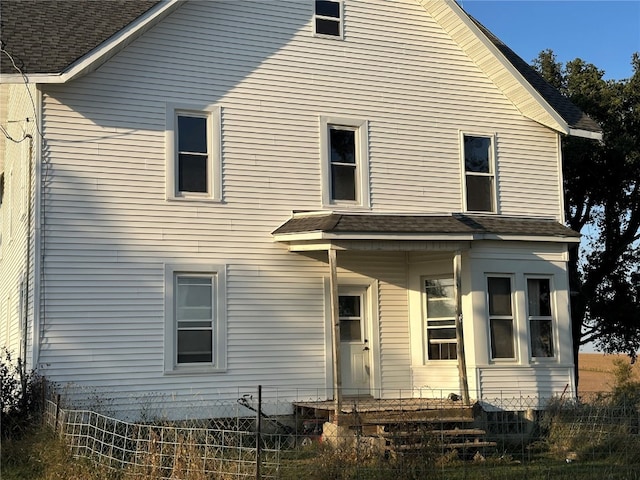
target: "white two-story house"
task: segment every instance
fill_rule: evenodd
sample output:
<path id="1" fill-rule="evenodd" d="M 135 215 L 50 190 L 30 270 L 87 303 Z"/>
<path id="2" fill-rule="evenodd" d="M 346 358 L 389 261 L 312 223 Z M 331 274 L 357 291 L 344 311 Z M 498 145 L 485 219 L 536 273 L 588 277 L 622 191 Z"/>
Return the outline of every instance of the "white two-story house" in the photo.
<path id="1" fill-rule="evenodd" d="M 575 395 L 567 268 L 568 250 L 579 241 L 579 234 L 563 226 L 562 135 L 600 138 L 600 127 L 540 78 L 532 69 L 452 0 L 361 0 L 29 2 L 3 0 L 0 102 L 2 192 L 0 262 L 0 338 L 7 347 L 78 402 L 87 394 L 106 396 L 120 416 L 135 416 L 144 395 L 165 396 L 176 413 L 196 395 L 206 401 L 233 389 L 263 385 L 283 396 L 329 399 L 352 395 L 380 398 L 458 394 L 476 400 L 526 396 L 543 400 L 558 394 Z"/>

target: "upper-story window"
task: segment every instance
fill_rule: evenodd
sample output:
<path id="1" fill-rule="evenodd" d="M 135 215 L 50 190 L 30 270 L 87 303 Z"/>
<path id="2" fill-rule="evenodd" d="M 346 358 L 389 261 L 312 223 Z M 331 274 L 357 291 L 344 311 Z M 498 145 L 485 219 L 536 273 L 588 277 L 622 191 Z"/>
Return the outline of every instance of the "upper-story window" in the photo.
<path id="1" fill-rule="evenodd" d="M 167 198 L 211 200 L 221 200 L 221 162 L 220 139 L 220 110 L 217 106 L 204 109 L 185 109 L 168 106 L 167 111 Z"/>
<path id="2" fill-rule="evenodd" d="M 368 125 L 366 121 L 358 120 L 321 117 L 321 136 L 320 140 L 323 181 L 323 205 L 362 206 L 369 207 L 368 139 L 367 133 Z"/>
<path id="3" fill-rule="evenodd" d="M 494 147 L 493 136 L 478 136 L 463 134 L 464 183 L 464 192 L 465 210 L 473 212 L 497 212 Z"/>
<path id="4" fill-rule="evenodd" d="M 342 38 L 343 32 L 343 8 L 342 1 L 338 0 L 315 0 L 314 30 L 315 34 Z"/>

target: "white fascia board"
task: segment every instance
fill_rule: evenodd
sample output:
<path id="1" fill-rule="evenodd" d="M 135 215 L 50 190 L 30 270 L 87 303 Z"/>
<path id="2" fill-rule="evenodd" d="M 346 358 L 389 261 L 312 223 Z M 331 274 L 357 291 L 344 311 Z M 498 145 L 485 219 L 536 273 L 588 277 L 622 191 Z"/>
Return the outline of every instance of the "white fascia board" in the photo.
<path id="1" fill-rule="evenodd" d="M 330 233 L 319 231 L 311 232 L 287 234 L 278 234 L 274 235 L 275 242 L 295 242 L 345 240 L 359 240 L 363 241 L 378 240 L 407 240 L 430 241 L 470 241 L 474 239 L 473 234 L 429 234 L 411 233 L 407 234 L 377 233 Z"/>
<path id="2" fill-rule="evenodd" d="M 565 243 L 579 243 L 581 238 L 575 237 L 566 237 L 544 236 L 526 236 L 506 235 L 484 234 L 475 238 L 475 240 L 489 240 L 512 241 L 535 242 Z"/>
<path id="3" fill-rule="evenodd" d="M 602 141 L 603 139 L 603 132 L 594 132 L 585 130 L 570 128 L 569 133 L 570 136 L 580 137 L 585 138 Z"/>
<path id="4" fill-rule="evenodd" d="M 456 15 L 474 34 L 482 43 L 496 58 L 500 63 L 523 87 L 543 108 L 553 119 L 561 129 L 557 130 L 565 134 L 570 134 L 570 128 L 566 121 L 554 110 L 542 96 L 507 59 L 497 48 L 472 21 L 469 17 L 455 1 L 451 0 L 446 0 L 446 3 Z M 544 126 L 551 128 L 548 124 Z M 515 101 L 514 106 L 518 107 Z"/>
<path id="5" fill-rule="evenodd" d="M 66 83 L 74 79 L 87 74 L 95 70 L 141 35 L 157 24 L 161 20 L 185 3 L 185 0 L 165 0 L 139 17 L 131 24 L 118 32 L 102 43 L 68 67 L 64 72 L 47 74 L 33 74 L 27 75 L 28 83 Z M 24 75 L 17 74 L 2 75 L 2 83 L 24 83 Z"/>

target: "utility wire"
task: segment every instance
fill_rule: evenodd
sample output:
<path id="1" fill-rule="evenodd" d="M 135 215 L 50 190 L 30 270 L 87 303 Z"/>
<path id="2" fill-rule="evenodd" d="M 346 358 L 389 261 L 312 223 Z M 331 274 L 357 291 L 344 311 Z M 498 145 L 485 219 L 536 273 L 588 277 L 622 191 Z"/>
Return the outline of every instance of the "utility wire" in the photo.
<path id="1" fill-rule="evenodd" d="M 14 68 L 21 76 L 23 80 L 25 86 L 33 109 L 34 115 L 34 120 L 36 129 L 41 138 L 45 137 L 44 136 L 40 128 L 38 120 L 38 112 L 31 92 L 29 88 L 29 81 L 28 77 L 17 65 L 14 59 L 10 53 L 6 49 L 5 51 L 4 45 L 0 42 L 0 52 L 5 54 L 11 62 Z M 16 141 L 9 137 L 4 128 L 2 128 L 4 134 L 9 140 Z"/>

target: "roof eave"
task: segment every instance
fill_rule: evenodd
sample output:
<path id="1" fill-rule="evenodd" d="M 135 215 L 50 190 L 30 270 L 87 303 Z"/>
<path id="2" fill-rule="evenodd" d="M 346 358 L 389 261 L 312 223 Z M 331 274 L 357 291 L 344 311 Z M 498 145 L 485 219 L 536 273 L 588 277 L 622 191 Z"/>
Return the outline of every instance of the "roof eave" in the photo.
<path id="1" fill-rule="evenodd" d="M 348 240 L 373 241 L 448 241 L 452 242 L 469 241 L 489 241 L 487 240 L 530 242 L 575 243 L 580 243 L 580 237 L 544 235 L 523 235 L 480 233 L 399 233 L 375 232 L 335 232 L 314 231 L 310 232 L 301 232 L 278 234 L 273 235 L 274 241 L 281 243 L 310 242 L 318 241 L 325 242 Z"/>
<path id="2" fill-rule="evenodd" d="M 523 115 L 544 126 L 565 135 L 570 135 L 570 127 L 566 121 L 528 81 L 480 29 L 454 0 L 420 0 L 421 4 L 430 12 L 436 21 L 440 22 L 433 10 L 446 4 L 459 22 L 463 23 L 511 76 L 520 88 L 521 93 L 525 92 L 529 99 L 529 107 L 532 101 L 538 104 L 543 109 L 539 111 L 540 115 L 532 115 L 526 112 L 528 108 L 525 101 L 519 100 L 512 97 L 512 90 L 494 79 L 494 75 L 487 72 L 480 62 L 476 61 L 477 50 L 468 51 L 465 45 L 460 45 L 470 57 L 489 77 Z M 441 23 L 441 26 L 451 34 L 453 33 Z"/>
<path id="3" fill-rule="evenodd" d="M 603 139 L 603 133 L 574 128 L 569 128 L 569 135 L 572 136 L 590 139 L 602 141 Z"/>
<path id="4" fill-rule="evenodd" d="M 62 72 L 49 72 L 29 74 L 26 75 L 29 83 L 46 84 L 64 84 L 94 71 L 171 13 L 181 6 L 186 0 L 163 0 L 158 4 L 147 11 L 126 27 L 110 37 L 91 51 L 68 66 Z M 1 83 L 22 83 L 26 80 L 20 72 L 13 74 L 2 74 Z"/>

